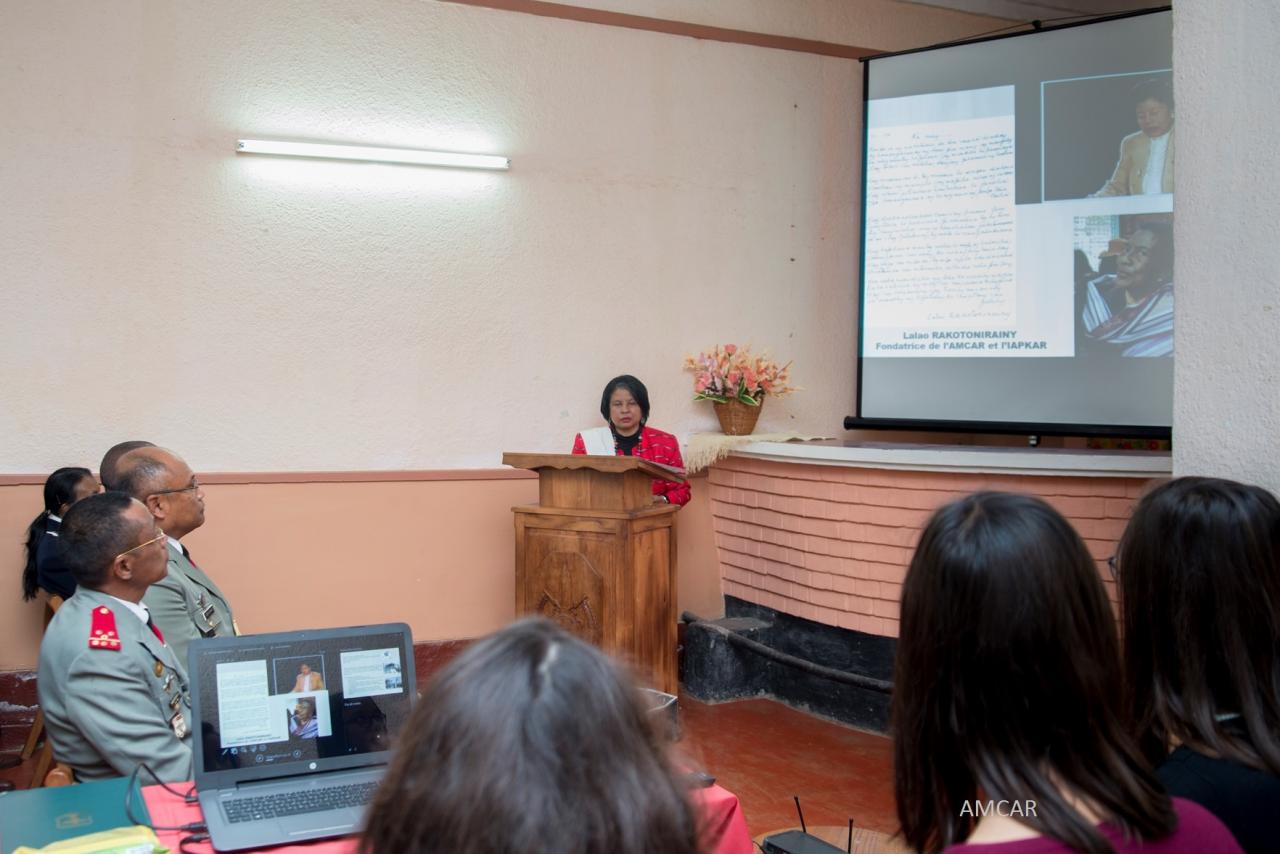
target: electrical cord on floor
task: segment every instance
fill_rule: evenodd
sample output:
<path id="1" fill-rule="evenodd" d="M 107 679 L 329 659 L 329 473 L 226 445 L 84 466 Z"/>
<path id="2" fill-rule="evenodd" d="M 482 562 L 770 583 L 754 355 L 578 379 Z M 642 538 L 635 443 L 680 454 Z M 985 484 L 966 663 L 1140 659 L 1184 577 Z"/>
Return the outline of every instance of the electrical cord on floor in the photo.
<path id="1" fill-rule="evenodd" d="M 125 815 L 133 824 L 143 826 L 155 831 L 165 831 L 194 832 L 198 835 L 207 830 L 205 821 L 193 822 L 178 826 L 158 826 L 142 820 L 135 816 L 133 808 L 133 795 L 139 781 L 139 772 L 145 769 L 152 779 L 169 793 L 184 800 L 188 804 L 195 802 L 195 785 L 190 786 L 186 793 L 179 792 L 160 779 L 156 773 L 145 763 L 140 763 L 131 773 L 125 796 Z M 207 834 L 203 834 L 207 840 Z"/>

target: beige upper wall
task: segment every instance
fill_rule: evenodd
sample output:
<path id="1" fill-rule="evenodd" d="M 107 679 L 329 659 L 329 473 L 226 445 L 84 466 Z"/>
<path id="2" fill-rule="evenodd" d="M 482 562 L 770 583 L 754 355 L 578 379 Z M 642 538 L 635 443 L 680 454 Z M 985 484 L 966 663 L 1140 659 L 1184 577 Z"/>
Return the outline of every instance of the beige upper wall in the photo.
<path id="1" fill-rule="evenodd" d="M 720 341 L 753 342 L 791 360 L 804 393 L 766 408 L 762 426 L 832 433 L 852 408 L 861 80 L 854 61 L 417 0 L 377 2 L 54 2 L 0 6 L 0 243 L 7 311 L 0 360 L 7 368 L 0 420 L 0 472 L 43 472 L 65 464 L 94 465 L 105 447 L 125 437 L 142 437 L 176 448 L 200 471 L 493 467 L 503 449 L 566 450 L 575 430 L 598 423 L 598 390 L 615 372 L 634 371 L 651 386 L 655 424 L 683 435 L 715 424 L 709 408 L 692 404 L 682 354 Z M 754 2 L 755 23 L 816 19 L 831 40 L 899 47 L 972 32 L 982 19 L 879 0 L 858 16 L 831 2 Z M 508 174 L 236 156 L 240 135 L 502 153 L 514 161 Z"/>
<path id="2" fill-rule="evenodd" d="M 1276 146 L 1280 31 L 1280 10 L 1273 0 L 1203 0 L 1174 6 L 1175 91 L 1178 121 L 1175 284 L 1177 303 L 1174 426 L 1174 472 L 1218 475 L 1260 484 L 1280 493 L 1280 454 L 1276 454 L 1276 438 L 1280 433 L 1280 243 L 1275 236 L 1280 217 L 1280 146 Z"/>

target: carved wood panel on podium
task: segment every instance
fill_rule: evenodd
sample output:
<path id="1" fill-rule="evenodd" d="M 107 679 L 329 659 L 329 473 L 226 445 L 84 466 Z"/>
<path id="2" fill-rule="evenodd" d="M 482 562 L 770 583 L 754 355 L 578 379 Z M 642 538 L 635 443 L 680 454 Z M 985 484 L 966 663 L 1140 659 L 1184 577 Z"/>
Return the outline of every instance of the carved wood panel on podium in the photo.
<path id="1" fill-rule="evenodd" d="M 653 477 L 682 478 L 684 473 L 633 458 L 556 455 L 506 454 L 505 464 L 536 470 L 540 476 L 540 504 L 515 507 L 516 565 L 516 610 L 518 614 L 538 613 L 555 621 L 568 630 L 631 663 L 644 681 L 670 694 L 677 691 L 674 515 L 678 507 L 652 503 L 650 484 Z"/>

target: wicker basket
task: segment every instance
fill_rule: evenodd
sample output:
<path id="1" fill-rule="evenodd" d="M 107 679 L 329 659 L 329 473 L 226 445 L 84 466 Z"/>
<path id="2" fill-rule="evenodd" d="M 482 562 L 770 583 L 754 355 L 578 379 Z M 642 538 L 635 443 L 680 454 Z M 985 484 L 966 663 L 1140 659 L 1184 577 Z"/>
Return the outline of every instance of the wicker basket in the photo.
<path id="1" fill-rule="evenodd" d="M 715 402 L 714 407 L 723 433 L 727 435 L 748 435 L 753 432 L 760 416 L 763 400 L 757 407 L 744 404 L 737 400 L 730 400 L 725 403 Z"/>

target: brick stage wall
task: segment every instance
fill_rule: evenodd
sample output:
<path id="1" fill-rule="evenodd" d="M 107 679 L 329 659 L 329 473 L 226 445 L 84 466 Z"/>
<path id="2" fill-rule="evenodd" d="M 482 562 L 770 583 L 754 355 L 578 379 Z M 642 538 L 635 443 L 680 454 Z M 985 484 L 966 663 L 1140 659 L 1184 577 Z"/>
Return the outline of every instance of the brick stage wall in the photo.
<path id="1" fill-rule="evenodd" d="M 922 528 L 932 511 L 943 503 L 980 489 L 1021 492 L 1039 496 L 1063 513 L 1081 535 L 1096 561 L 1110 598 L 1116 602 L 1116 590 L 1105 562 L 1113 554 L 1134 503 L 1149 483 L 1145 478 L 1049 476 L 911 471 L 774 462 L 731 456 L 710 468 L 711 507 L 724 593 L 805 619 L 875 635 L 898 637 L 899 596 L 907 565 Z"/>

